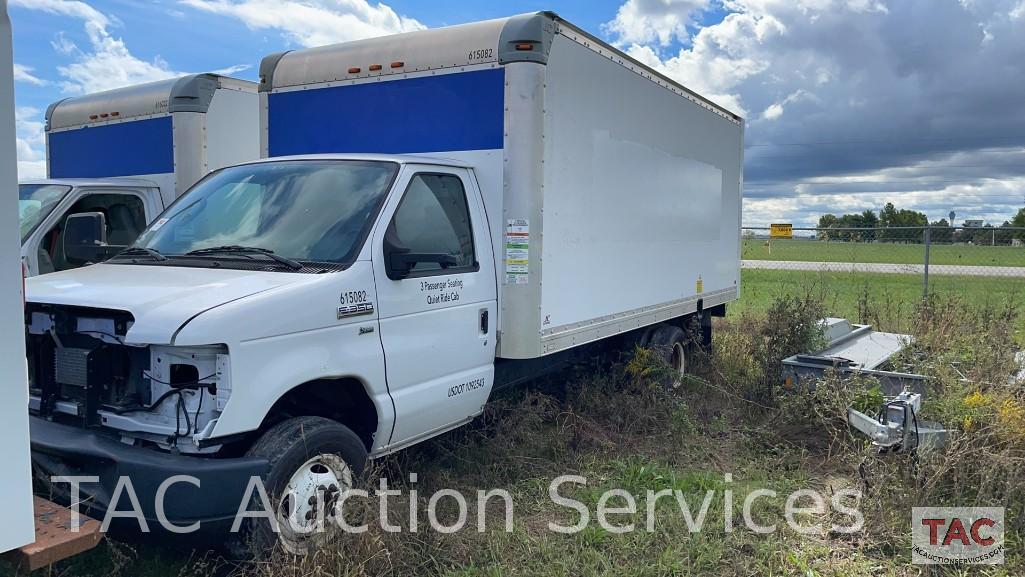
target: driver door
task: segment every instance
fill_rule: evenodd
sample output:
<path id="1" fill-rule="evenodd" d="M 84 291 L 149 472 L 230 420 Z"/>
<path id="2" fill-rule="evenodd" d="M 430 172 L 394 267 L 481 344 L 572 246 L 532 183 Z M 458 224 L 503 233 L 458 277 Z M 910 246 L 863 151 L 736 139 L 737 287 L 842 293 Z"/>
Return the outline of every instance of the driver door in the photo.
<path id="1" fill-rule="evenodd" d="M 464 423 L 481 412 L 493 385 L 496 338 L 497 287 L 489 229 L 477 184 L 468 170 L 433 166 L 406 165 L 395 189 L 403 192 L 390 198 L 375 233 L 373 249 L 374 269 L 380 319 L 380 336 L 385 354 L 387 383 L 395 408 L 395 423 L 389 448 L 396 448 L 434 435 Z M 397 242 L 411 254 L 446 255 L 445 262 L 416 262 L 403 278 L 389 278 L 386 243 L 392 246 Z"/>

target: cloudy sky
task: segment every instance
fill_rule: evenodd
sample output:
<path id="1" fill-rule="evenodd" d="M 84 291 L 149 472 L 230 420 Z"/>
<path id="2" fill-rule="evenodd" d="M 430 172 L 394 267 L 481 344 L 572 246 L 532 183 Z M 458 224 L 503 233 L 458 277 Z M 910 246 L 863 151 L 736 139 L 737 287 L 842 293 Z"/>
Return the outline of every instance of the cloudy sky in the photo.
<path id="1" fill-rule="evenodd" d="M 255 80 L 260 57 L 271 52 L 539 10 L 550 9 L 746 118 L 745 225 L 784 221 L 810 225 L 822 214 L 878 209 L 886 202 L 923 211 L 934 221 L 955 210 L 958 221 L 977 217 L 999 225 L 1025 204 L 1025 0 L 570 0 L 489 2 L 392 0 L 386 4 L 351 0 L 10 0 L 14 30 L 19 169 L 21 179 L 44 176 L 43 110 L 55 99 L 193 72 L 220 71 Z"/>

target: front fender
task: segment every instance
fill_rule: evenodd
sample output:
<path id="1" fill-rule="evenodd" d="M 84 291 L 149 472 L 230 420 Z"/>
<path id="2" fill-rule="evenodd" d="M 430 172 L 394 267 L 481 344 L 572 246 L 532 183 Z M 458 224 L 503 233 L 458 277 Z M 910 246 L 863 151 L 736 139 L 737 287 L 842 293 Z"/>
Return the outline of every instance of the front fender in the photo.
<path id="1" fill-rule="evenodd" d="M 229 348 L 232 394 L 212 434 L 219 437 L 252 431 L 258 428 L 273 405 L 292 388 L 314 380 L 350 377 L 366 384 L 367 393 L 378 411 L 379 423 L 375 443 L 386 444 L 394 421 L 394 410 L 386 387 L 384 358 L 376 307 L 361 316 L 339 315 L 340 295 L 359 291 L 371 306 L 377 304 L 371 261 L 357 261 L 348 270 L 317 276 L 317 281 L 283 287 L 246 297 L 203 312 L 185 325 L 175 337 L 175 346 L 223 343 Z"/>
<path id="2" fill-rule="evenodd" d="M 385 383 L 384 361 L 379 338 L 360 333 L 360 326 L 351 324 L 335 328 L 244 342 L 229 348 L 231 368 L 232 393 L 212 433 L 212 437 L 229 436 L 258 429 L 274 404 L 293 389 L 307 382 L 322 379 L 352 378 L 363 383 L 379 417 L 375 445 L 387 445 L 394 418 L 394 410 Z"/>

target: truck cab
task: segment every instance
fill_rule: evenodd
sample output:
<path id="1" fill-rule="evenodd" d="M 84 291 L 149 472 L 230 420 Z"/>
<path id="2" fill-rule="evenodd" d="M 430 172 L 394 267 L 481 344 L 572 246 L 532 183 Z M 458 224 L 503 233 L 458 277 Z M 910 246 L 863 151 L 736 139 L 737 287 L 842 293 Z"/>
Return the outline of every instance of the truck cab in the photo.
<path id="1" fill-rule="evenodd" d="M 256 84 L 214 74 L 196 74 L 60 100 L 51 104 L 46 113 L 47 179 L 19 184 L 19 211 L 24 269 L 28 276 L 72 269 L 87 264 L 68 257 L 63 249 L 64 229 L 69 216 L 80 213 L 101 213 L 110 245 L 127 247 L 171 202 L 211 170 L 259 157 L 259 126 Z"/>
<path id="2" fill-rule="evenodd" d="M 19 213 L 21 240 L 21 255 L 27 277 L 72 269 L 87 264 L 69 257 L 64 253 L 63 238 L 67 219 L 70 215 L 97 211 L 104 215 L 107 236 L 111 244 L 129 246 L 153 219 L 166 208 L 157 183 L 142 179 L 123 178 L 119 179 L 60 179 L 31 181 L 19 183 Z"/>

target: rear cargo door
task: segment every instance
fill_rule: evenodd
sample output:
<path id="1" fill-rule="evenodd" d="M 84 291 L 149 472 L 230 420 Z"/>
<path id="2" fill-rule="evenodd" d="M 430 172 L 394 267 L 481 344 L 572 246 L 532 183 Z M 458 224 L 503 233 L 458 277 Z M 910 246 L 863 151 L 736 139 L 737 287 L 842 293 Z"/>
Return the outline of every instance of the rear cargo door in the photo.
<path id="1" fill-rule="evenodd" d="M 379 310 L 381 337 L 386 359 L 387 382 L 397 415 L 390 445 L 395 447 L 434 435 L 463 422 L 482 411 L 493 384 L 497 301 L 497 289 L 490 235 L 477 183 L 468 170 L 430 166 L 406 166 L 394 195 L 390 199 L 375 233 L 373 258 Z M 398 275 L 386 261 L 398 252 L 435 258 L 416 262 L 405 276 Z"/>

